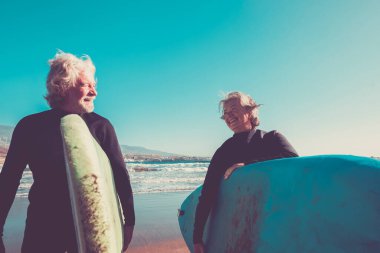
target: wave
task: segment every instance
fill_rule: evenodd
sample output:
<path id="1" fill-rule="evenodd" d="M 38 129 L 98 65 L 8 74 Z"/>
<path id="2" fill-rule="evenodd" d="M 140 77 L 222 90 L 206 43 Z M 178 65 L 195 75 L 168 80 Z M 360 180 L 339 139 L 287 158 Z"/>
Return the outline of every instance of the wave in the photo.
<path id="1" fill-rule="evenodd" d="M 195 190 L 197 188 L 191 187 L 184 188 L 170 189 L 160 189 L 144 190 L 136 192 L 134 190 L 134 194 L 141 194 L 158 193 L 176 192 L 190 192 Z"/>
<path id="2" fill-rule="evenodd" d="M 155 184 L 160 185 L 164 183 L 195 183 L 199 182 L 202 183 L 204 179 L 204 177 L 199 177 L 195 178 L 149 178 L 144 180 L 144 182 L 139 181 L 140 185 L 141 183 L 148 184 Z M 134 180 L 132 180 L 132 184 L 138 182 L 134 182 Z"/>
<path id="3" fill-rule="evenodd" d="M 158 169 L 156 168 L 149 168 L 137 166 L 136 166 L 131 169 L 135 172 L 143 172 L 154 171 L 158 171 Z"/>
<path id="4" fill-rule="evenodd" d="M 139 172 L 144 171 L 148 172 L 153 171 L 166 171 L 171 172 L 169 171 L 182 172 L 203 172 L 207 171 L 208 165 L 209 164 L 171 164 L 167 166 L 163 166 L 162 164 L 129 164 L 127 168 L 130 173 L 136 172 L 137 171 Z M 138 168 L 138 170 L 135 169 Z"/>
<path id="5" fill-rule="evenodd" d="M 192 191 L 201 184 L 202 184 L 209 164 L 208 162 L 191 162 L 169 163 L 135 163 L 127 163 L 127 166 L 130 177 L 132 187 L 134 194 L 169 192 Z M 18 197 L 27 197 L 31 186 L 33 183 L 33 176 L 31 170 L 25 170 L 21 179 L 19 188 L 16 195 Z"/>

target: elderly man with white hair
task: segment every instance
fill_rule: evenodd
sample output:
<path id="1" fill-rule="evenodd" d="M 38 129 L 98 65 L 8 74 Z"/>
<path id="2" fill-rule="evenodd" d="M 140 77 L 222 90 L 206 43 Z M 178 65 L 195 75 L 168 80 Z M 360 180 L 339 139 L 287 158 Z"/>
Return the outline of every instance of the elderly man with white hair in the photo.
<path id="1" fill-rule="evenodd" d="M 115 184 L 123 210 L 125 221 L 124 251 L 127 249 L 132 237 L 135 219 L 132 191 L 129 177 L 114 129 L 108 120 L 93 112 L 94 108 L 94 101 L 97 95 L 94 64 L 88 56 L 77 57 L 71 54 L 60 51 L 49 61 L 50 69 L 47 79 L 47 93 L 46 98 L 52 110 L 50 110 L 27 116 L 18 123 L 14 131 L 8 153 L 0 175 L 0 231 L 2 236 L 5 221 L 16 194 L 24 170 L 28 164 L 33 176 L 34 181 L 29 193 L 29 204 L 22 248 L 22 253 L 50 253 L 77 252 L 77 246 L 65 167 L 62 139 L 60 132 L 60 119 L 68 114 L 78 114 L 83 118 L 92 134 L 106 153 L 111 163 Z M 5 252 L 1 236 L 0 245 L 0 252 Z"/>

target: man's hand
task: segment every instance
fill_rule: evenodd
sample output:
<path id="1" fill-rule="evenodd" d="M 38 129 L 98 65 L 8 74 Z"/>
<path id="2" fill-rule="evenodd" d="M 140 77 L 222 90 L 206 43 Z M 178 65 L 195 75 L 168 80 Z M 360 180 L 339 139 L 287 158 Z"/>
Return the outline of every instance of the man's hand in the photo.
<path id="1" fill-rule="evenodd" d="M 2 236 L 0 236 L 0 253 L 5 253 L 5 246 L 4 245 Z"/>
<path id="2" fill-rule="evenodd" d="M 128 247 L 132 239 L 133 234 L 134 226 L 130 226 L 126 225 L 124 227 L 124 237 L 123 248 L 122 253 L 126 253 Z"/>
<path id="3" fill-rule="evenodd" d="M 225 180 L 229 178 L 230 176 L 236 169 L 245 165 L 244 163 L 237 163 L 233 165 L 227 169 L 224 175 L 224 178 Z"/>
<path id="4" fill-rule="evenodd" d="M 203 243 L 198 243 L 194 244 L 194 253 L 205 253 L 205 251 Z"/>

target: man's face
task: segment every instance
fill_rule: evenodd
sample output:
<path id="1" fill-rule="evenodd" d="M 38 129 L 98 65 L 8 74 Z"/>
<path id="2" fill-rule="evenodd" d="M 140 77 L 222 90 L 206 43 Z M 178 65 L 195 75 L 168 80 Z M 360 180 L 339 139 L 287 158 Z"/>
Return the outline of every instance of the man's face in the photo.
<path id="1" fill-rule="evenodd" d="M 94 100 L 97 95 L 96 86 L 95 88 L 96 83 L 93 74 L 88 72 L 82 72 L 75 86 L 69 89 L 66 95 L 66 101 L 64 107 L 68 112 L 81 114 L 82 113 L 91 113 L 94 109 Z"/>
<path id="2" fill-rule="evenodd" d="M 224 113 L 222 117 L 225 121 L 228 127 L 235 133 L 243 132 L 248 131 L 252 129 L 252 125 L 250 120 L 251 116 L 250 117 L 250 112 L 248 111 L 243 107 L 242 107 L 239 99 L 234 99 L 229 101 L 224 104 Z"/>

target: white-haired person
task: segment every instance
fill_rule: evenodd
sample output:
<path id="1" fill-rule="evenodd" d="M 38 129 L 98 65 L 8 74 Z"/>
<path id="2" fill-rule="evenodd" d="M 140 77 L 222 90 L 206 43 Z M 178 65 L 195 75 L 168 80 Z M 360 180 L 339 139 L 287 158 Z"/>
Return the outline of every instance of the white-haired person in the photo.
<path id="1" fill-rule="evenodd" d="M 202 240 L 204 227 L 217 196 L 221 181 L 228 178 L 234 170 L 244 165 L 256 162 L 280 158 L 294 157 L 298 156 L 296 151 L 282 134 L 276 131 L 266 132 L 257 128 L 259 126 L 258 107 L 259 107 L 251 97 L 241 92 L 231 92 L 221 101 L 219 105 L 223 113 L 221 118 L 225 121 L 226 125 L 233 131 L 234 135 L 223 143 L 216 151 L 212 158 L 206 175 L 196 211 L 193 235 L 194 253 L 205 253 L 205 248 Z"/>
<path id="2" fill-rule="evenodd" d="M 93 112 L 94 108 L 94 100 L 97 96 L 94 64 L 88 56 L 77 57 L 71 54 L 58 51 L 54 58 L 49 61 L 50 69 L 46 82 L 47 90 L 46 100 L 52 109 L 27 116 L 19 121 L 14 130 L 8 153 L 0 175 L 0 231 L 2 236 L 5 221 L 16 194 L 24 170 L 28 164 L 33 176 L 34 181 L 28 196 L 29 200 L 25 229 L 21 253 L 49 253 L 78 252 L 66 175 L 62 139 L 60 132 L 60 119 L 67 114 L 78 114 L 83 118 L 92 134 L 106 153 L 111 163 L 116 187 L 125 219 L 125 232 L 123 250 L 127 249 L 132 237 L 135 220 L 134 208 L 132 191 L 129 177 L 114 129 L 108 120 Z M 5 252 L 3 241 L 1 235 L 0 252 Z"/>

